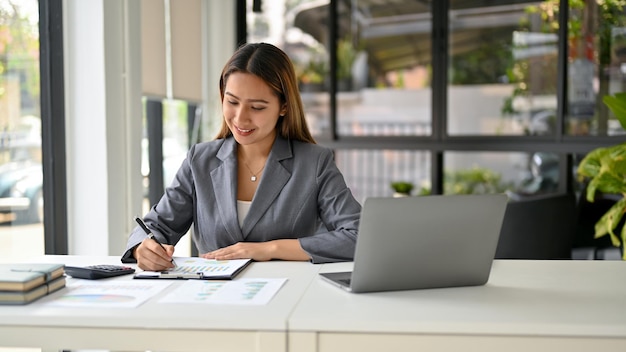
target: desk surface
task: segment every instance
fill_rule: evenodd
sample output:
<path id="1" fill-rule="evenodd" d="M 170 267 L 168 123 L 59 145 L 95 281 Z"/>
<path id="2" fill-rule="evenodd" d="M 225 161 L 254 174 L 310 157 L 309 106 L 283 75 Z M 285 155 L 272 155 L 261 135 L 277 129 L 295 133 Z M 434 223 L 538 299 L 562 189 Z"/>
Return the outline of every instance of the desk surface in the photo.
<path id="1" fill-rule="evenodd" d="M 489 281 L 485 286 L 359 294 L 348 293 L 318 279 L 314 281 L 289 319 L 289 330 L 341 331 L 346 332 L 390 332 L 467 333 L 559 335 L 584 335 L 626 337 L 626 315 L 621 307 L 626 298 L 626 261 L 512 261 L 495 260 Z M 339 271 L 349 266 L 345 264 L 324 265 L 323 271 Z"/>
<path id="2" fill-rule="evenodd" d="M 135 309 L 62 308 L 46 307 L 40 303 L 53 298 L 55 294 L 25 306 L 0 306 L 0 346 L 59 348 L 100 348 L 116 350 L 170 350 L 181 351 L 222 349 L 232 351 L 340 351 L 351 350 L 372 351 L 391 346 L 397 351 L 414 350 L 418 345 L 434 351 L 463 347 L 467 340 L 453 337 L 482 337 L 482 350 L 512 350 L 511 346 L 519 346 L 518 350 L 552 350 L 556 347 L 568 347 L 568 351 L 599 347 L 621 350 L 626 346 L 626 317 L 621 306 L 626 296 L 626 261 L 511 261 L 496 260 L 489 281 L 486 286 L 377 293 L 351 294 L 325 282 L 316 274 L 320 271 L 337 271 L 351 269 L 352 263 L 314 265 L 309 263 L 287 262 L 254 263 L 241 273 L 241 277 L 288 278 L 287 282 L 267 306 L 228 306 L 193 304 L 164 304 L 156 301 L 182 281 L 177 281 L 156 297 Z M 101 257 L 45 256 L 40 261 L 80 265 L 107 263 L 118 263 L 118 257 Z M 114 280 L 130 280 L 129 275 Z M 490 346 L 494 340 L 504 344 Z M 457 345 L 451 346 L 449 341 L 458 341 Z"/>
<path id="3" fill-rule="evenodd" d="M 25 342 L 38 341 L 27 330 L 33 327 L 41 327 L 46 337 L 40 342 L 47 343 L 62 331 L 71 330 L 78 332 L 65 338 L 92 340 L 85 345 L 81 343 L 75 346 L 58 346 L 77 348 L 103 348 L 115 342 L 115 349 L 132 349 L 137 347 L 137 342 L 130 342 L 137 338 L 131 337 L 128 345 L 123 340 L 128 335 L 149 334 L 150 347 L 162 351 L 164 342 L 170 344 L 174 350 L 190 350 L 207 349 L 207 331 L 227 331 L 232 334 L 222 334 L 225 346 L 231 347 L 241 344 L 241 350 L 263 350 L 263 339 L 277 340 L 266 344 L 273 350 L 284 350 L 286 329 L 288 316 L 311 281 L 315 278 L 320 267 L 304 262 L 269 262 L 265 263 L 252 263 L 237 277 L 276 278 L 289 279 L 267 305 L 259 306 L 161 303 L 157 301 L 185 281 L 172 279 L 172 284 L 153 298 L 136 308 L 73 308 L 51 307 L 42 304 L 62 294 L 62 290 L 24 306 L 0 306 L 0 346 L 14 340 L 10 346 L 18 346 L 17 339 L 26 338 Z M 55 262 L 73 266 L 96 264 L 120 264 L 119 257 L 46 256 L 35 260 L 39 262 Z M 131 274 L 105 280 L 132 280 Z M 67 277 L 68 284 L 77 279 Z M 182 342 L 174 343 L 178 337 Z M 20 337 L 15 332 L 25 334 Z M 79 336 L 81 330 L 85 336 Z M 104 330 L 107 334 L 98 334 Z"/>
<path id="4" fill-rule="evenodd" d="M 495 260 L 489 281 L 485 286 L 357 294 L 348 293 L 319 279 L 313 281 L 289 319 L 289 334 L 293 344 L 306 342 L 317 345 L 318 351 L 339 351 L 349 346 L 361 351 L 373 351 L 395 343 L 400 344 L 390 350 L 404 351 L 400 345 L 415 344 L 419 341 L 406 336 L 418 336 L 429 341 L 428 347 L 440 346 L 465 349 L 468 343 L 476 342 L 475 337 L 508 338 L 512 343 L 494 346 L 494 350 L 559 350 L 558 346 L 579 349 L 607 346 L 607 350 L 626 350 L 626 315 L 622 306 L 626 298 L 626 261 L 539 261 Z M 350 264 L 332 264 L 323 266 L 322 271 L 341 271 L 352 268 Z M 451 343 L 453 337 L 473 336 L 472 340 L 459 338 L 457 345 Z M 482 351 L 492 350 L 484 342 Z M 544 345 L 538 344 L 541 339 Z"/>

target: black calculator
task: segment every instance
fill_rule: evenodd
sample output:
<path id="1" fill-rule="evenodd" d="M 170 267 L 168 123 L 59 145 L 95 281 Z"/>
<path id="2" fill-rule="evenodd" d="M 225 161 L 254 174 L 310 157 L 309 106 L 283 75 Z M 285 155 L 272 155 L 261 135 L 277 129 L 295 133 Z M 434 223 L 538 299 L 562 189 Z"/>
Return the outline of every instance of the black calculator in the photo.
<path id="1" fill-rule="evenodd" d="M 65 266 L 65 274 L 71 276 L 75 278 L 88 279 L 92 279 L 92 280 L 131 274 L 136 270 L 128 266 L 104 264 L 99 265 L 93 265 L 82 267 Z"/>

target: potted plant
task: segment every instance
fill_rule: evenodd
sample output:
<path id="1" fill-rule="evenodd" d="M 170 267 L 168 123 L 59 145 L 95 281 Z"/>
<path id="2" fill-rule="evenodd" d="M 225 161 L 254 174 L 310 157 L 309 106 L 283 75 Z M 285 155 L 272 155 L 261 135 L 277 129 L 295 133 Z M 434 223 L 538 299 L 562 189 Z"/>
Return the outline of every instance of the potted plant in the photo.
<path id="1" fill-rule="evenodd" d="M 621 230 L 616 228 L 626 212 L 626 142 L 613 146 L 597 148 L 585 156 L 577 168 L 577 174 L 580 181 L 588 180 L 586 198 L 589 202 L 593 202 L 597 192 L 620 195 L 621 198 L 596 222 L 594 238 L 599 238 L 609 234 L 614 247 L 622 247 L 622 259 L 626 261 L 626 251 L 623 246 L 626 239 L 626 226 L 622 226 Z M 620 123 L 622 128 L 626 129 L 626 93 L 615 93 L 617 94 L 604 96 L 603 102 L 613 113 Z M 620 233 L 619 237 L 616 232 Z"/>
<path id="2" fill-rule="evenodd" d="M 323 82 L 328 72 L 325 61 L 313 58 L 305 64 L 296 66 L 296 74 L 300 84 L 300 90 L 303 92 L 314 92 L 323 91 Z"/>
<path id="3" fill-rule="evenodd" d="M 399 181 L 397 182 L 393 182 L 392 181 L 391 186 L 394 191 L 393 197 L 403 197 L 410 196 L 412 191 L 414 187 L 412 183 L 408 182 Z"/>
<path id="4" fill-rule="evenodd" d="M 303 92 L 318 92 L 324 90 L 324 82 L 329 72 L 327 61 L 329 61 L 322 46 L 311 46 L 303 55 L 294 61 L 294 68 L 298 81 L 300 90 Z"/>

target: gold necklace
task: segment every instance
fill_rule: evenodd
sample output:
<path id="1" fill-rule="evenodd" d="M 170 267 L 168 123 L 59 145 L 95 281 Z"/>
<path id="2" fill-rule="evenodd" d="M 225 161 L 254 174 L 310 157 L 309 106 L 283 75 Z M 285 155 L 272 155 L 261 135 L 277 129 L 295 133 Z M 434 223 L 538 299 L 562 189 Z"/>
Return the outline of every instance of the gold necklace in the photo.
<path id="1" fill-rule="evenodd" d="M 265 165 L 265 163 L 256 173 L 252 172 L 252 171 L 246 162 L 244 162 L 244 164 L 249 171 L 251 175 L 250 180 L 252 182 L 256 182 L 258 178 L 257 179 L 257 174 L 258 174 L 264 169 Z"/>

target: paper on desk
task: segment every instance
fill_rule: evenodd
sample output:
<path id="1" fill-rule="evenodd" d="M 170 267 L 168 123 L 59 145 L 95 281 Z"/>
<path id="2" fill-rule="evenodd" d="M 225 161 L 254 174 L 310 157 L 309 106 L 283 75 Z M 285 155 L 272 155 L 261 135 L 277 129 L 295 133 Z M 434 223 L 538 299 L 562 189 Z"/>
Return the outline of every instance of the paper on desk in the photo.
<path id="1" fill-rule="evenodd" d="M 172 282 L 164 281 L 155 282 L 151 281 L 100 281 L 78 280 L 67 285 L 64 293 L 52 300 L 46 303 L 47 305 L 65 307 L 93 307 L 110 308 L 117 307 L 130 308 L 137 307 L 169 286 Z"/>
<path id="2" fill-rule="evenodd" d="M 139 272 L 134 275 L 134 278 L 147 278 L 151 279 L 160 278 L 170 279 L 175 278 L 217 279 L 231 279 L 250 263 L 252 259 L 218 260 L 213 260 L 195 257 L 174 257 L 173 259 L 177 266 L 169 270 L 161 272 L 147 271 Z"/>
<path id="3" fill-rule="evenodd" d="M 249 305 L 263 305 L 267 304 L 288 279 L 284 278 L 273 279 L 255 278 L 242 278 L 230 281 L 206 281 L 190 280 L 185 282 L 160 300 L 159 303 L 197 303 L 220 304 Z"/>

